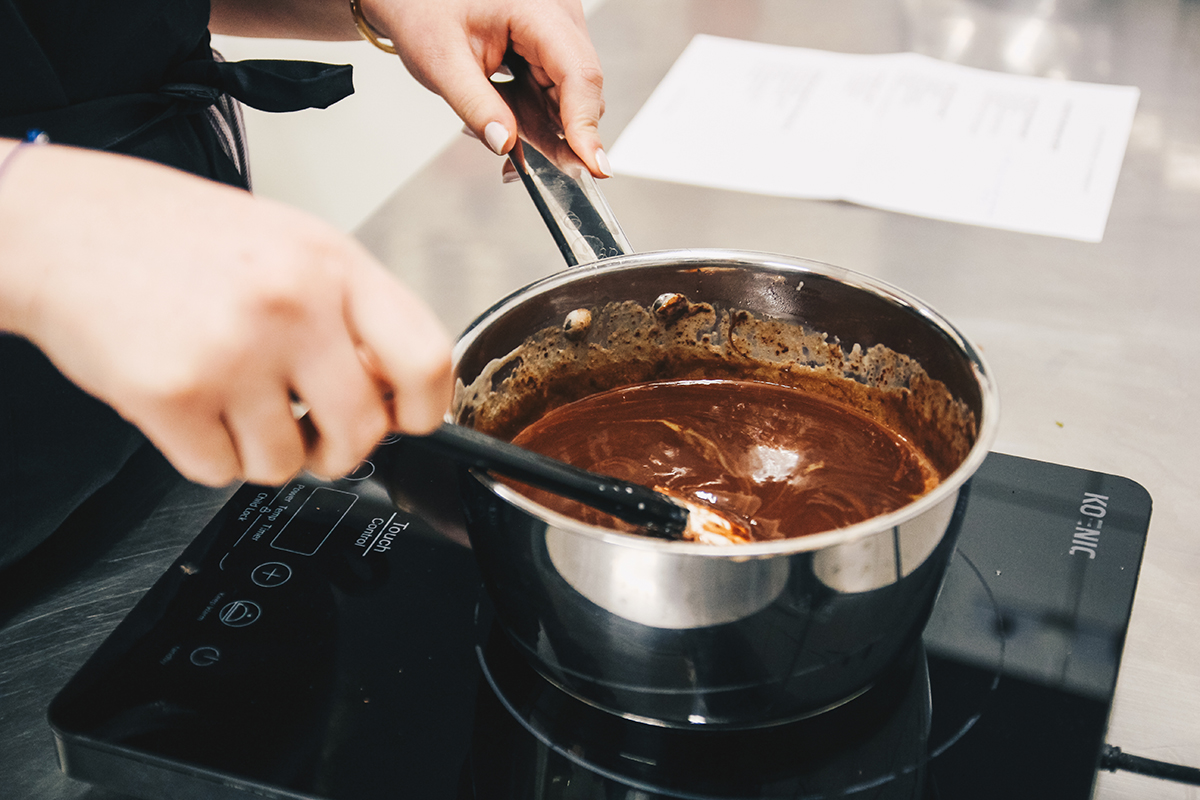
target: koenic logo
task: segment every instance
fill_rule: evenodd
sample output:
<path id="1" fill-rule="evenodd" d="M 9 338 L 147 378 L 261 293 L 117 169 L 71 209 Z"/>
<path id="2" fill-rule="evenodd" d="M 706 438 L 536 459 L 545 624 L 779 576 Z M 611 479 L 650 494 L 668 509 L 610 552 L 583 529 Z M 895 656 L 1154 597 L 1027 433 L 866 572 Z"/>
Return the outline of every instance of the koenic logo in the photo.
<path id="1" fill-rule="evenodd" d="M 1069 554 L 1073 556 L 1085 554 L 1094 561 L 1098 550 L 1103 521 L 1107 513 L 1109 497 L 1091 492 L 1084 492 L 1083 501 L 1079 509 L 1081 516 L 1076 525 Z"/>

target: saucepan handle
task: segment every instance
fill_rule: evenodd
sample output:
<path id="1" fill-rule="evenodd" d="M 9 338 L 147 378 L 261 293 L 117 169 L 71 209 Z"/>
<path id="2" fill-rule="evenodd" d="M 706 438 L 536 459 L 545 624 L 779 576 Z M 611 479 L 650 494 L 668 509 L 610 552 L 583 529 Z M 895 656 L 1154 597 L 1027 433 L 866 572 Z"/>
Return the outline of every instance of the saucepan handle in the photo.
<path id="1" fill-rule="evenodd" d="M 528 191 L 569 266 L 582 265 L 633 251 L 593 176 L 563 138 L 560 124 L 548 106 L 544 93 L 534 80 L 525 61 L 511 53 L 505 59 L 506 70 L 492 76 L 493 83 L 515 114 L 518 124 L 518 141 L 509 154 L 510 161 Z"/>

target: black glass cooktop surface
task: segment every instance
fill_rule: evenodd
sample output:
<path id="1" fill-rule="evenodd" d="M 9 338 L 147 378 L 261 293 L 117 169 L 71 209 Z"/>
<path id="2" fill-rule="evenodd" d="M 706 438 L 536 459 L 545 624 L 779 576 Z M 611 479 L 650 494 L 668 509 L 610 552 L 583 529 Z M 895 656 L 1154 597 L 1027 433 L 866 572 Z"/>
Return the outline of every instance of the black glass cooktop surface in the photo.
<path id="1" fill-rule="evenodd" d="M 1119 477 L 993 453 L 976 475 L 956 552 L 922 644 L 861 698 L 819 718 L 772 729 L 724 733 L 673 731 L 622 720 L 577 702 L 539 679 L 492 628 L 472 553 L 441 534 L 429 513 L 415 513 L 373 473 L 377 465 L 414 457 L 387 445 L 352 477 L 329 484 L 300 478 L 281 489 L 243 486 L 57 697 L 49 710 L 66 774 L 120 792 L 146 798 L 421 798 L 453 800 L 712 798 L 1044 798 L 1086 800 L 1092 793 L 1150 514 L 1150 498 L 1138 484 Z"/>

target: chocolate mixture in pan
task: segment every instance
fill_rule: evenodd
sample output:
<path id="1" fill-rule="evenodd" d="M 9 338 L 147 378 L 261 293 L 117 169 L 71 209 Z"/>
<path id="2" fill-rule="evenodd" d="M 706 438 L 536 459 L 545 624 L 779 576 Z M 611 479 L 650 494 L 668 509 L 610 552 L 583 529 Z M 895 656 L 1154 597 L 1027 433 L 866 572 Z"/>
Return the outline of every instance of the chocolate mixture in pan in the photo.
<path id="1" fill-rule="evenodd" d="M 755 539 L 791 537 L 839 527 L 898 508 L 932 488 L 964 461 L 978 430 L 973 413 L 911 358 L 880 345 L 864 349 L 790 321 L 762 318 L 741 309 L 720 309 L 673 293 L 646 307 L 630 300 L 564 313 L 562 325 L 543 329 L 482 370 L 469 385 L 460 383 L 455 402 L 457 421 L 582 466 L 665 489 L 751 519 Z"/>
<path id="2" fill-rule="evenodd" d="M 515 443 L 588 469 L 661 489 L 749 520 L 752 540 L 788 538 L 843 527 L 901 507 L 933 487 L 938 481 L 936 471 L 913 446 L 857 410 L 795 389 L 757 382 L 719 380 L 646 383 L 607 391 L 555 409 L 516 436 Z M 613 519 L 540 491 L 535 499 L 551 508 L 596 523 L 614 525 Z"/>

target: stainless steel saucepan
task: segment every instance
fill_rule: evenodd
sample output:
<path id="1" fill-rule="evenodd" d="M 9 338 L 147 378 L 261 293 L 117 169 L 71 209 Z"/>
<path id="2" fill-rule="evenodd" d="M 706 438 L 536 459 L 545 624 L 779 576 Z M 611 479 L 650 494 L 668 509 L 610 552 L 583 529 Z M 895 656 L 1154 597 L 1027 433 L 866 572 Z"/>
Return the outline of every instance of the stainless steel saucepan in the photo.
<path id="1" fill-rule="evenodd" d="M 537 671 L 560 688 L 591 704 L 631 719 L 674 727 L 757 727 L 811 716 L 856 698 L 912 650 L 932 610 L 965 509 L 969 479 L 986 456 L 997 429 L 997 392 L 980 355 L 961 333 L 926 304 L 895 287 L 845 269 L 794 257 L 728 250 L 683 250 L 634 254 L 591 177 L 552 128 L 517 76 L 507 97 L 521 119 L 521 141 L 511 157 L 571 268 L 517 291 L 477 319 L 461 337 L 454 352 L 459 389 L 454 411 L 456 422 L 507 435 L 549 407 L 630 380 L 736 374 L 800 385 L 810 374 L 840 372 L 851 397 L 854 385 L 875 387 L 896 402 L 878 412 L 934 452 L 944 478 L 934 490 L 899 510 L 845 528 L 794 539 L 723 547 L 656 540 L 589 525 L 545 508 L 483 472 L 464 473 L 462 490 L 469 535 L 500 625 Z M 679 320 L 668 309 L 681 304 L 704 311 Z"/>

